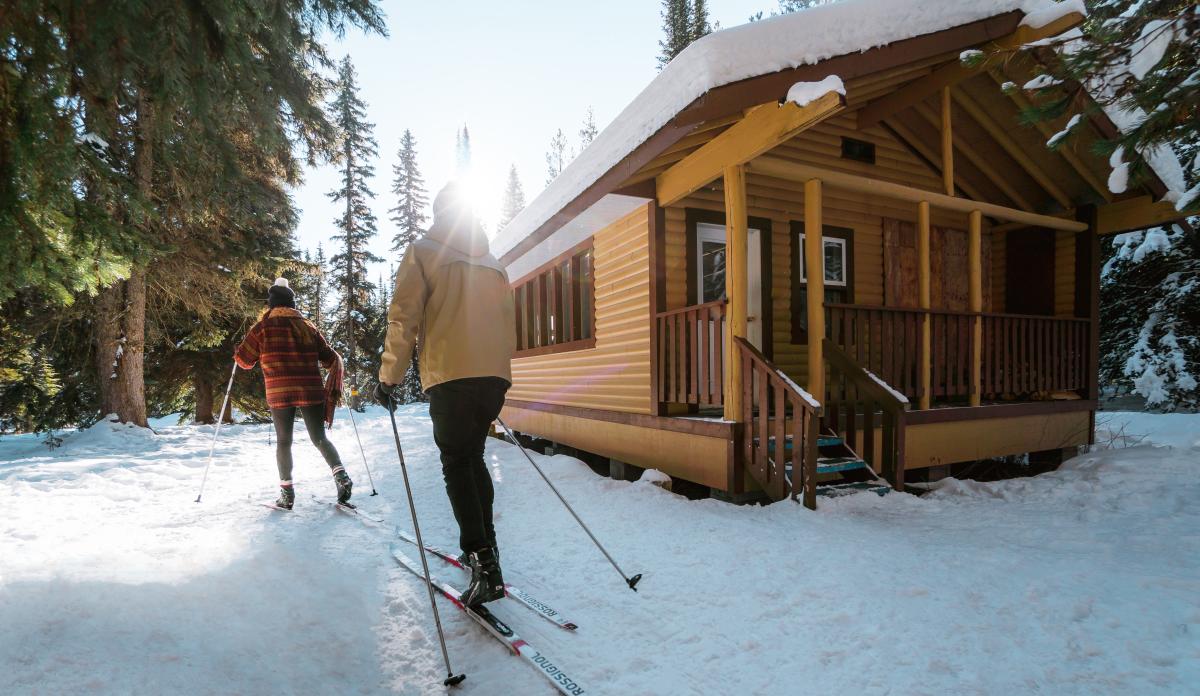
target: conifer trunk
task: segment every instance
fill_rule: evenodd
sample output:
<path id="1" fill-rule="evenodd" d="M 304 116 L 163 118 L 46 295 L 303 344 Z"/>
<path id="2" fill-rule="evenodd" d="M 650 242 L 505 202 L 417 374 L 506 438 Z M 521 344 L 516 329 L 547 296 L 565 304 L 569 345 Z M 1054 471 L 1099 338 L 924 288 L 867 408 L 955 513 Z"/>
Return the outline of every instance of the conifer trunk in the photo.
<path id="1" fill-rule="evenodd" d="M 193 379 L 195 395 L 195 409 L 194 422 L 198 424 L 214 424 L 213 384 L 207 377 L 197 374 Z"/>
<path id="2" fill-rule="evenodd" d="M 146 291 L 144 270 L 135 267 L 127 280 L 117 282 L 101 291 L 96 307 L 95 334 L 101 410 L 102 415 L 115 414 L 120 422 L 148 427 L 144 385 L 144 367 Z M 153 156 L 151 130 L 154 109 L 140 90 L 138 95 L 133 168 L 133 177 L 144 200 L 150 200 Z"/>

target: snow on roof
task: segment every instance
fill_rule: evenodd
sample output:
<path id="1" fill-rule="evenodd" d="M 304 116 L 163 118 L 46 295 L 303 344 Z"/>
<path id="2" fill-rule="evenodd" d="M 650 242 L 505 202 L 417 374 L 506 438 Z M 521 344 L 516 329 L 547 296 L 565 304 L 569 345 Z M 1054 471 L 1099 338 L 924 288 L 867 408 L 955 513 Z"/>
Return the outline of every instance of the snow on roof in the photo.
<path id="1" fill-rule="evenodd" d="M 967 24 L 1015 10 L 1024 11 L 1028 25 L 1039 27 L 1082 7 L 1078 0 L 1056 3 L 1051 0 L 844 0 L 719 31 L 694 42 L 667 65 L 651 82 L 546 189 L 511 221 L 491 244 L 497 257 L 507 253 L 671 120 L 680 111 L 712 89 L 744 79 L 816 63 L 835 56 L 864 51 L 898 41 Z"/>

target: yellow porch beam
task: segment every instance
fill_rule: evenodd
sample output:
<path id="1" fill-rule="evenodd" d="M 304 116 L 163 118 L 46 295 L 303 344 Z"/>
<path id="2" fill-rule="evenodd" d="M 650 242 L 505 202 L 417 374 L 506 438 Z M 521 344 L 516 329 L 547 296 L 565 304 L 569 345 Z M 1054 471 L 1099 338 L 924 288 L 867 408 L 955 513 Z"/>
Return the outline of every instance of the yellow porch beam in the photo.
<path id="1" fill-rule="evenodd" d="M 873 126 L 892 115 L 928 98 L 943 88 L 951 86 L 979 72 L 986 63 L 971 67 L 965 66 L 957 59 L 887 95 L 872 101 L 863 107 L 858 113 L 858 129 L 862 130 Z M 1071 12 L 1039 28 L 1022 25 L 1011 34 L 982 47 L 985 54 L 1005 53 L 1010 52 L 1030 42 L 1056 36 L 1082 23 L 1085 18 L 1081 13 Z"/>
<path id="2" fill-rule="evenodd" d="M 952 197 L 955 193 L 954 184 L 954 166 L 950 87 L 943 87 L 941 91 L 941 106 L 940 123 L 943 185 L 945 194 Z"/>
<path id="3" fill-rule="evenodd" d="M 1109 235 L 1176 222 L 1188 216 L 1176 210 L 1173 203 L 1165 201 L 1155 202 L 1151 196 L 1147 195 L 1098 207 L 1097 212 L 1097 235 Z"/>
<path id="4" fill-rule="evenodd" d="M 726 167 L 747 162 L 844 109 L 845 96 L 831 91 L 804 106 L 789 101 L 781 105 L 770 103 L 755 107 L 740 121 L 656 177 L 656 189 L 660 207 L 674 203 L 720 176 Z"/>
<path id="5" fill-rule="evenodd" d="M 825 402 L 823 347 L 825 335 L 824 294 L 822 195 L 822 181 L 814 178 L 804 182 L 805 271 L 807 286 L 808 392 L 821 402 Z"/>
<path id="6" fill-rule="evenodd" d="M 979 313 L 983 312 L 982 293 L 982 214 L 977 210 L 971 212 L 969 216 L 968 246 L 969 268 L 969 310 L 975 315 L 971 318 L 972 330 L 972 348 L 969 402 L 971 406 L 979 406 L 981 402 L 982 356 L 982 318 Z"/>
<path id="7" fill-rule="evenodd" d="M 747 332 L 748 294 L 747 264 L 748 212 L 746 200 L 745 169 L 741 164 L 725 167 L 723 172 L 727 234 L 726 268 L 727 324 L 725 355 L 729 356 L 729 362 L 725 371 L 724 400 L 724 419 L 734 422 L 741 420 L 742 402 L 742 374 L 740 354 L 734 341 L 735 337 L 745 337 Z"/>
<path id="8" fill-rule="evenodd" d="M 931 408 L 932 390 L 932 374 L 931 367 L 932 351 L 931 316 L 928 311 L 931 307 L 930 223 L 930 204 L 926 201 L 919 201 L 918 206 L 918 268 L 919 306 L 924 311 L 921 316 L 921 332 L 920 390 L 919 409 L 927 409 Z"/>
<path id="9" fill-rule="evenodd" d="M 991 218 L 1060 230 L 1076 232 L 1087 230 L 1086 223 L 1054 216 L 1032 213 L 989 203 L 965 199 L 885 181 L 803 164 L 780 158 L 763 156 L 747 164 L 749 171 L 786 180 L 803 181 L 813 178 L 819 178 L 827 185 L 853 191 L 918 203 L 924 201 L 940 209 L 967 214 L 976 210 Z"/>

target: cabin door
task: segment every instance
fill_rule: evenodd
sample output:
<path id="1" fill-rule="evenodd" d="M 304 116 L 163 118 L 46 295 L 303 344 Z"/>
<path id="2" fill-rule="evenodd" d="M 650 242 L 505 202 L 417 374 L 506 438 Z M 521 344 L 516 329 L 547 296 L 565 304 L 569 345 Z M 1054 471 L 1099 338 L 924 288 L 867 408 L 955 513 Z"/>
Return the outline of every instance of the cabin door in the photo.
<path id="1" fill-rule="evenodd" d="M 694 300 L 697 305 L 725 298 L 726 229 L 724 225 L 697 223 L 696 230 L 695 266 L 698 277 L 695 285 L 698 296 Z M 747 308 L 747 340 L 761 351 L 763 347 L 763 316 L 762 257 L 760 252 L 762 241 L 762 233 L 759 229 L 749 228 L 747 238 L 747 281 L 748 285 Z"/>

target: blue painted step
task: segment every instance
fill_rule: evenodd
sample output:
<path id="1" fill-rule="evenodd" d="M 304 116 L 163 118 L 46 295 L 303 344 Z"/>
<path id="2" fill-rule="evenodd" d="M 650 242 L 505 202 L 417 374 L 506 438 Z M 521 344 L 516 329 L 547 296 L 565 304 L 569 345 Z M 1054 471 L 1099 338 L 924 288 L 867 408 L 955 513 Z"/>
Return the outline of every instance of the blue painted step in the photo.
<path id="1" fill-rule="evenodd" d="M 827 436 L 820 436 L 818 439 L 818 448 L 833 447 L 842 445 L 843 441 L 841 437 Z M 785 442 L 785 452 L 790 452 L 792 449 L 792 437 L 788 436 Z M 775 442 L 773 439 L 768 441 L 768 452 L 773 455 L 775 448 Z"/>
<path id="2" fill-rule="evenodd" d="M 852 457 L 819 457 L 817 461 L 817 474 L 824 474 L 851 471 L 855 470 L 866 469 L 867 465 L 863 460 Z"/>
<path id="3" fill-rule="evenodd" d="M 828 485 L 818 485 L 816 492 L 817 496 L 833 498 L 836 497 L 841 497 L 861 492 L 873 492 L 882 497 L 892 490 L 889 486 L 872 482 L 854 482 L 852 483 L 847 483 Z"/>

